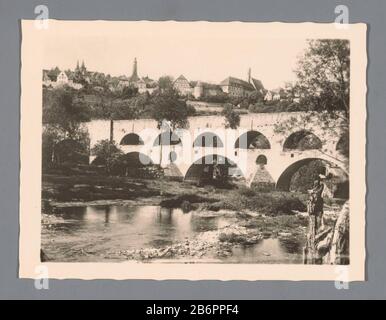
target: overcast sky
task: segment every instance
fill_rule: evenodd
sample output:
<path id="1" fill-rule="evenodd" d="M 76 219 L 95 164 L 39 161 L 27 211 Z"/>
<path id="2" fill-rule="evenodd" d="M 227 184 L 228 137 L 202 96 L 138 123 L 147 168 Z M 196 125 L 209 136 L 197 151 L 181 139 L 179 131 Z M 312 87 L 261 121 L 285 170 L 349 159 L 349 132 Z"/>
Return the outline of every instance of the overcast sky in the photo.
<path id="1" fill-rule="evenodd" d="M 141 22 L 136 24 L 128 24 L 128 27 L 111 28 L 107 25 L 95 25 L 89 28 L 82 28 L 75 32 L 64 27 L 48 34 L 44 49 L 44 67 L 48 69 L 57 66 L 61 69 L 75 69 L 77 60 L 84 61 L 88 70 L 108 73 L 114 76 L 131 74 L 133 61 L 137 56 L 139 76 L 148 76 L 156 80 L 163 75 L 170 75 L 175 78 L 182 74 L 189 80 L 199 80 L 217 83 L 229 76 L 247 79 L 248 68 L 252 68 L 252 76 L 261 80 L 267 89 L 273 89 L 295 79 L 294 70 L 297 58 L 304 50 L 306 46 L 306 38 L 301 36 L 292 37 L 284 34 L 271 36 L 265 32 L 258 32 L 247 27 L 252 24 L 239 25 L 235 28 L 214 27 L 197 24 L 183 25 L 179 24 L 160 28 L 160 24 L 154 25 L 150 23 Z"/>

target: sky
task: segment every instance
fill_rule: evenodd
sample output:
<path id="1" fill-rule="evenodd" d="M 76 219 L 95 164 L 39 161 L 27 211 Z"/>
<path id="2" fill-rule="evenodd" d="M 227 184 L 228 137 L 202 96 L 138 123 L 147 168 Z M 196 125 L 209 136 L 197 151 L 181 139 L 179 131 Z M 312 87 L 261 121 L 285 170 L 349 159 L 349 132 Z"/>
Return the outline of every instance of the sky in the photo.
<path id="1" fill-rule="evenodd" d="M 151 23 L 146 23 L 130 24 L 130 28 L 100 28 L 87 28 L 78 32 L 67 32 L 65 27 L 59 32 L 51 32 L 46 39 L 44 49 L 44 68 L 48 69 L 57 66 L 61 69 L 74 69 L 78 60 L 84 61 L 88 70 L 102 72 L 114 76 L 131 75 L 134 57 L 138 60 L 138 76 L 147 76 L 156 79 L 164 75 L 170 75 L 175 78 L 182 74 L 189 80 L 199 80 L 214 83 L 218 83 L 230 76 L 247 79 L 248 69 L 251 68 L 252 76 L 262 81 L 265 88 L 274 89 L 280 86 L 284 86 L 285 82 L 295 80 L 294 70 L 298 56 L 306 49 L 306 37 L 293 37 L 283 34 L 261 34 L 243 28 L 213 28 L 201 25 L 175 26 L 168 28 L 153 27 Z"/>

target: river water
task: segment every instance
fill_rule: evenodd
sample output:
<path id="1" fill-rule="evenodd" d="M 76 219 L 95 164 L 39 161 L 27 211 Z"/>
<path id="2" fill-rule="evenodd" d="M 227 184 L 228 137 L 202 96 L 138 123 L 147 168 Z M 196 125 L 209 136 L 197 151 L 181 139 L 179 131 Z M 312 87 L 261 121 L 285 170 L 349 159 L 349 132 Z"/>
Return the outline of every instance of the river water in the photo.
<path id="1" fill-rule="evenodd" d="M 42 248 L 50 260 L 61 262 L 93 262 L 120 261 L 124 259 L 115 253 L 121 250 L 147 248 L 161 248 L 186 239 L 191 239 L 203 232 L 212 231 L 231 224 L 235 222 L 228 216 L 217 215 L 209 217 L 195 212 L 183 213 L 181 209 L 168 209 L 157 206 L 140 206 L 111 205 L 105 206 L 69 207 L 56 208 L 55 215 L 50 215 L 49 224 L 42 230 Z M 256 245 L 240 246 L 235 246 L 230 257 L 220 258 L 219 262 L 234 263 L 302 263 L 302 243 L 274 238 L 262 239 Z"/>

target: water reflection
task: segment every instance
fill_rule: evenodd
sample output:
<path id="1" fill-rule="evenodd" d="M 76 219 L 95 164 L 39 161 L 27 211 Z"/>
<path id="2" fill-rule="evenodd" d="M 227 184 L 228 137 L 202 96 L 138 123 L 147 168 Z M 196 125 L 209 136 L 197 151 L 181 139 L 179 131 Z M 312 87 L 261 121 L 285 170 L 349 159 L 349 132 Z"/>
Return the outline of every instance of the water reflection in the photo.
<path id="1" fill-rule="evenodd" d="M 224 225 L 224 223 L 223 223 L 225 219 L 220 219 L 217 217 L 201 217 L 193 216 L 192 219 L 192 230 L 197 233 L 202 232 L 216 230 Z"/>
<path id="2" fill-rule="evenodd" d="M 252 262 L 259 263 L 302 263 L 302 256 L 299 251 L 296 252 L 292 251 L 288 251 L 286 246 L 284 246 L 281 240 L 274 238 L 270 238 L 268 239 L 264 239 L 255 245 L 251 246 L 238 246 L 232 249 L 233 255 L 227 259 L 230 262 L 237 262 L 248 263 Z"/>
<path id="3" fill-rule="evenodd" d="M 292 254 L 296 253 L 301 252 L 303 245 L 303 241 L 300 240 L 302 239 L 296 238 L 282 238 L 284 239 L 279 239 L 279 243 L 283 250 L 289 253 L 293 253 Z"/>
<path id="4" fill-rule="evenodd" d="M 195 212 L 183 213 L 181 209 L 169 209 L 156 206 L 94 206 L 57 208 L 55 215 L 58 219 L 54 221 L 48 231 L 42 234 L 45 252 L 50 258 L 59 261 L 97 261 L 105 259 L 111 259 L 111 253 L 126 250 L 145 248 L 160 248 L 188 238 L 192 238 L 201 232 L 214 230 L 233 223 L 230 219 L 223 216 L 210 216 L 200 215 Z M 224 259 L 228 262 L 241 262 L 245 263 L 271 261 L 286 261 L 293 260 L 293 264 L 300 260 L 301 243 L 288 240 L 266 239 L 253 246 L 241 246 L 234 248 L 232 257 Z M 270 252 L 269 256 L 264 252 Z"/>

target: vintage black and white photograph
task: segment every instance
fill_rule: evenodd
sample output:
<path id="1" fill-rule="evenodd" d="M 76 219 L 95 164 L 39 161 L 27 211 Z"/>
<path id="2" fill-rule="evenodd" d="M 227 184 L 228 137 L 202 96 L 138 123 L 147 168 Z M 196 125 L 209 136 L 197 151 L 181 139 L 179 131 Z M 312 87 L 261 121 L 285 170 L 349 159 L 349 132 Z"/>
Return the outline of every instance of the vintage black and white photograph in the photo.
<path id="1" fill-rule="evenodd" d="M 362 144 L 361 140 L 352 141 L 352 61 L 353 52 L 352 37 L 338 29 L 335 37 L 299 30 L 295 32 L 267 32 L 267 25 L 258 33 L 255 24 L 226 23 L 140 22 L 109 28 L 109 22 L 92 25 L 88 22 L 76 33 L 66 31 L 71 23 L 50 22 L 56 31 L 44 35 L 41 48 L 39 92 L 33 93 L 40 96 L 40 147 L 34 150 L 40 160 L 39 174 L 40 178 L 40 263 L 127 263 L 131 265 L 172 264 L 207 265 L 350 265 L 352 253 L 350 249 L 352 208 L 350 194 L 352 175 L 350 153 L 352 144 Z"/>

